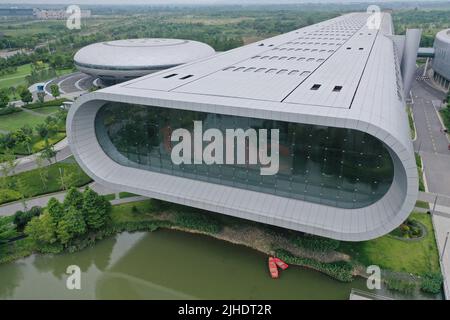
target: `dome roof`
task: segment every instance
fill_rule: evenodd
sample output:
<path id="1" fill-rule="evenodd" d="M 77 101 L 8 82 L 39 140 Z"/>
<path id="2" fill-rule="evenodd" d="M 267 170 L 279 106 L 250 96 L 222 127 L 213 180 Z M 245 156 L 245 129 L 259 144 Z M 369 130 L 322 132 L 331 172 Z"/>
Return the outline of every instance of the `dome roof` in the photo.
<path id="1" fill-rule="evenodd" d="M 150 38 L 143 38 L 102 42 L 89 45 L 79 50 L 75 55 L 74 59 L 76 64 L 87 65 L 97 68 L 132 69 L 150 69 L 154 67 L 169 67 L 190 62 L 195 60 L 213 55 L 215 52 L 213 48 L 206 44 L 197 41 L 174 39 Z"/>
<path id="2" fill-rule="evenodd" d="M 450 43 L 450 29 L 444 29 L 437 33 L 436 38 L 444 42 L 449 43 Z"/>

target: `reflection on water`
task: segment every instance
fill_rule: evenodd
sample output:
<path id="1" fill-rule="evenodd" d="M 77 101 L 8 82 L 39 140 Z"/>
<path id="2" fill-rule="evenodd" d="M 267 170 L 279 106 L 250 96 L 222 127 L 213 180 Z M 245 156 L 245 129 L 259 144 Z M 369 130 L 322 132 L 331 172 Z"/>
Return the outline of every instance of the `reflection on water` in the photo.
<path id="1" fill-rule="evenodd" d="M 123 233 L 115 237 L 101 241 L 95 246 L 73 254 L 55 255 L 35 255 L 10 264 L 0 265 L 0 298 L 6 299 L 181 299 L 348 299 L 351 288 L 365 289 L 365 280 L 357 279 L 351 283 L 340 283 L 320 273 L 302 268 L 292 266 L 281 274 L 280 279 L 274 280 L 269 277 L 266 265 L 267 257 L 251 249 L 226 243 L 208 237 L 167 230 L 161 230 L 153 233 Z M 69 265 L 77 265 L 82 269 L 81 290 L 67 290 L 65 284 L 68 275 L 64 272 Z"/>

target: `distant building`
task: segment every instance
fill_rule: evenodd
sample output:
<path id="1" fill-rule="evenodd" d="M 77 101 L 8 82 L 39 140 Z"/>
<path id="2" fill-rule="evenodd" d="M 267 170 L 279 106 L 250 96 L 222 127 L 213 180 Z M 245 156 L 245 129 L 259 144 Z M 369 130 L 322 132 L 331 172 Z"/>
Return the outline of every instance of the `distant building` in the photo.
<path id="1" fill-rule="evenodd" d="M 70 13 L 67 13 L 65 9 L 52 10 L 38 9 L 33 9 L 33 14 L 37 19 L 44 20 L 62 20 L 67 19 L 70 15 Z M 92 15 L 90 10 L 81 10 L 81 18 L 88 18 Z"/>
<path id="2" fill-rule="evenodd" d="M 0 17 L 6 17 L 10 16 L 15 17 L 32 17 L 33 15 L 33 9 L 29 8 L 30 9 L 24 8 L 0 8 Z"/>
<path id="3" fill-rule="evenodd" d="M 120 82 L 138 77 L 204 58 L 214 55 L 215 53 L 214 49 L 208 45 L 200 42 L 188 40 L 172 39 L 151 38 L 149 39 L 134 39 L 110 41 L 92 44 L 81 49 L 75 54 L 74 59 L 75 65 L 80 71 L 101 79 L 104 84 L 108 84 Z"/>
<path id="4" fill-rule="evenodd" d="M 439 32 L 436 36 L 434 43 L 434 58 L 432 63 L 433 73 L 433 77 L 436 83 L 446 90 L 450 90 L 450 29 L 446 29 Z"/>

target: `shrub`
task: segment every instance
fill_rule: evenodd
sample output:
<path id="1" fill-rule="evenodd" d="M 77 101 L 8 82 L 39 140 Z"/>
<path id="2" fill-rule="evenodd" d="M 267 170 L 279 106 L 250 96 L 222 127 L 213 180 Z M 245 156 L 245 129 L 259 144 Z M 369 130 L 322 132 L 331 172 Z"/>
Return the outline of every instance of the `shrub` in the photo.
<path id="1" fill-rule="evenodd" d="M 39 103 L 31 103 L 27 105 L 25 105 L 22 107 L 29 109 L 34 109 L 43 107 L 56 106 L 60 106 L 64 103 L 63 102 L 67 101 L 67 99 L 63 98 L 59 99 L 56 99 L 47 101 L 43 103 L 37 102 Z"/>
<path id="2" fill-rule="evenodd" d="M 352 273 L 353 269 L 352 265 L 348 262 L 344 261 L 339 261 L 331 263 L 326 263 L 311 259 L 307 258 L 299 257 L 292 255 L 290 252 L 283 249 L 275 249 L 275 255 L 286 262 L 294 264 L 311 268 L 322 272 L 340 281 L 347 282 L 352 281 L 353 277 Z"/>
<path id="3" fill-rule="evenodd" d="M 18 231 L 22 231 L 25 227 L 28 222 L 34 217 L 39 216 L 42 212 L 42 208 L 37 206 L 33 206 L 30 210 L 26 211 L 22 211 L 20 210 L 15 213 L 13 221 Z"/>
<path id="4" fill-rule="evenodd" d="M 195 212 L 182 212 L 177 214 L 176 212 L 175 223 L 180 226 L 188 229 L 192 229 L 212 234 L 220 233 L 222 227 L 218 220 L 209 215 L 204 214 Z"/>
<path id="5" fill-rule="evenodd" d="M 0 115 L 5 115 L 13 113 L 19 112 L 23 111 L 19 108 L 17 108 L 13 106 L 6 106 L 8 107 L 0 108 Z"/>
<path id="6" fill-rule="evenodd" d="M 443 279 L 441 274 L 437 273 L 428 273 L 423 276 L 421 283 L 421 290 L 425 292 L 436 294 L 440 292 L 442 287 Z"/>
<path id="7" fill-rule="evenodd" d="M 0 189 L 0 204 L 1 204 L 17 200 L 21 199 L 22 196 L 20 192 L 14 190 L 8 189 Z"/>
<path id="8" fill-rule="evenodd" d="M 397 291 L 401 292 L 405 294 L 410 294 L 415 290 L 416 286 L 414 282 L 402 279 L 394 278 L 389 278 L 385 281 L 388 288 L 388 289 Z"/>
<path id="9" fill-rule="evenodd" d="M 339 247 L 340 242 L 337 240 L 306 234 L 300 235 L 296 234 L 292 236 L 291 241 L 297 246 L 301 248 L 313 251 L 323 252 L 327 252 L 335 250 Z"/>

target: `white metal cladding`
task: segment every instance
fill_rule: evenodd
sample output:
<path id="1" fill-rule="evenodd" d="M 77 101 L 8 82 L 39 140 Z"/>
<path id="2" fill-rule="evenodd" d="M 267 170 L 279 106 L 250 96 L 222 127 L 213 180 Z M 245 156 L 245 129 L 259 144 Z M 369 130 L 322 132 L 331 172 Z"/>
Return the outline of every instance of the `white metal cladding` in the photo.
<path id="1" fill-rule="evenodd" d="M 84 170 L 96 180 L 110 187 L 234 216 L 337 239 L 355 241 L 371 239 L 389 232 L 407 218 L 415 203 L 418 192 L 418 177 L 402 92 L 401 77 L 393 43 L 388 36 L 392 34 L 391 15 L 383 14 L 380 30 L 370 30 L 365 26 L 366 13 L 350 14 L 226 52 L 197 62 L 150 75 L 82 96 L 71 108 L 68 118 L 68 134 L 73 153 Z M 370 206 L 358 209 L 344 209 L 272 195 L 121 166 L 108 157 L 97 142 L 94 127 L 94 119 L 98 109 L 107 101 L 111 101 L 284 121 L 347 128 L 363 131 L 375 136 L 387 145 L 394 164 L 394 181 L 385 196 Z M 298 49 L 316 48 L 316 43 L 325 43 L 331 39 L 341 41 L 329 52 L 314 51 L 314 55 L 304 58 L 325 59 L 319 62 L 289 59 L 268 60 L 267 65 L 248 63 L 256 56 L 270 55 L 273 48 L 294 47 Z M 241 67 L 275 69 L 279 71 L 267 73 L 243 69 L 233 71 L 227 67 Z M 308 95 L 302 93 L 309 92 L 312 83 L 321 85 L 317 91 Z M 332 90 L 336 86 L 343 87 L 337 92 Z M 299 70 L 297 74 L 288 74 L 293 70 Z M 276 73 L 284 68 L 288 72 Z M 181 80 L 187 75 L 192 75 L 187 79 Z"/>
<path id="2" fill-rule="evenodd" d="M 448 80 L 450 80 L 450 29 L 439 31 L 441 32 L 437 33 L 436 38 L 434 44 L 435 52 L 435 56 L 433 60 L 433 70 L 435 71 Z"/>

